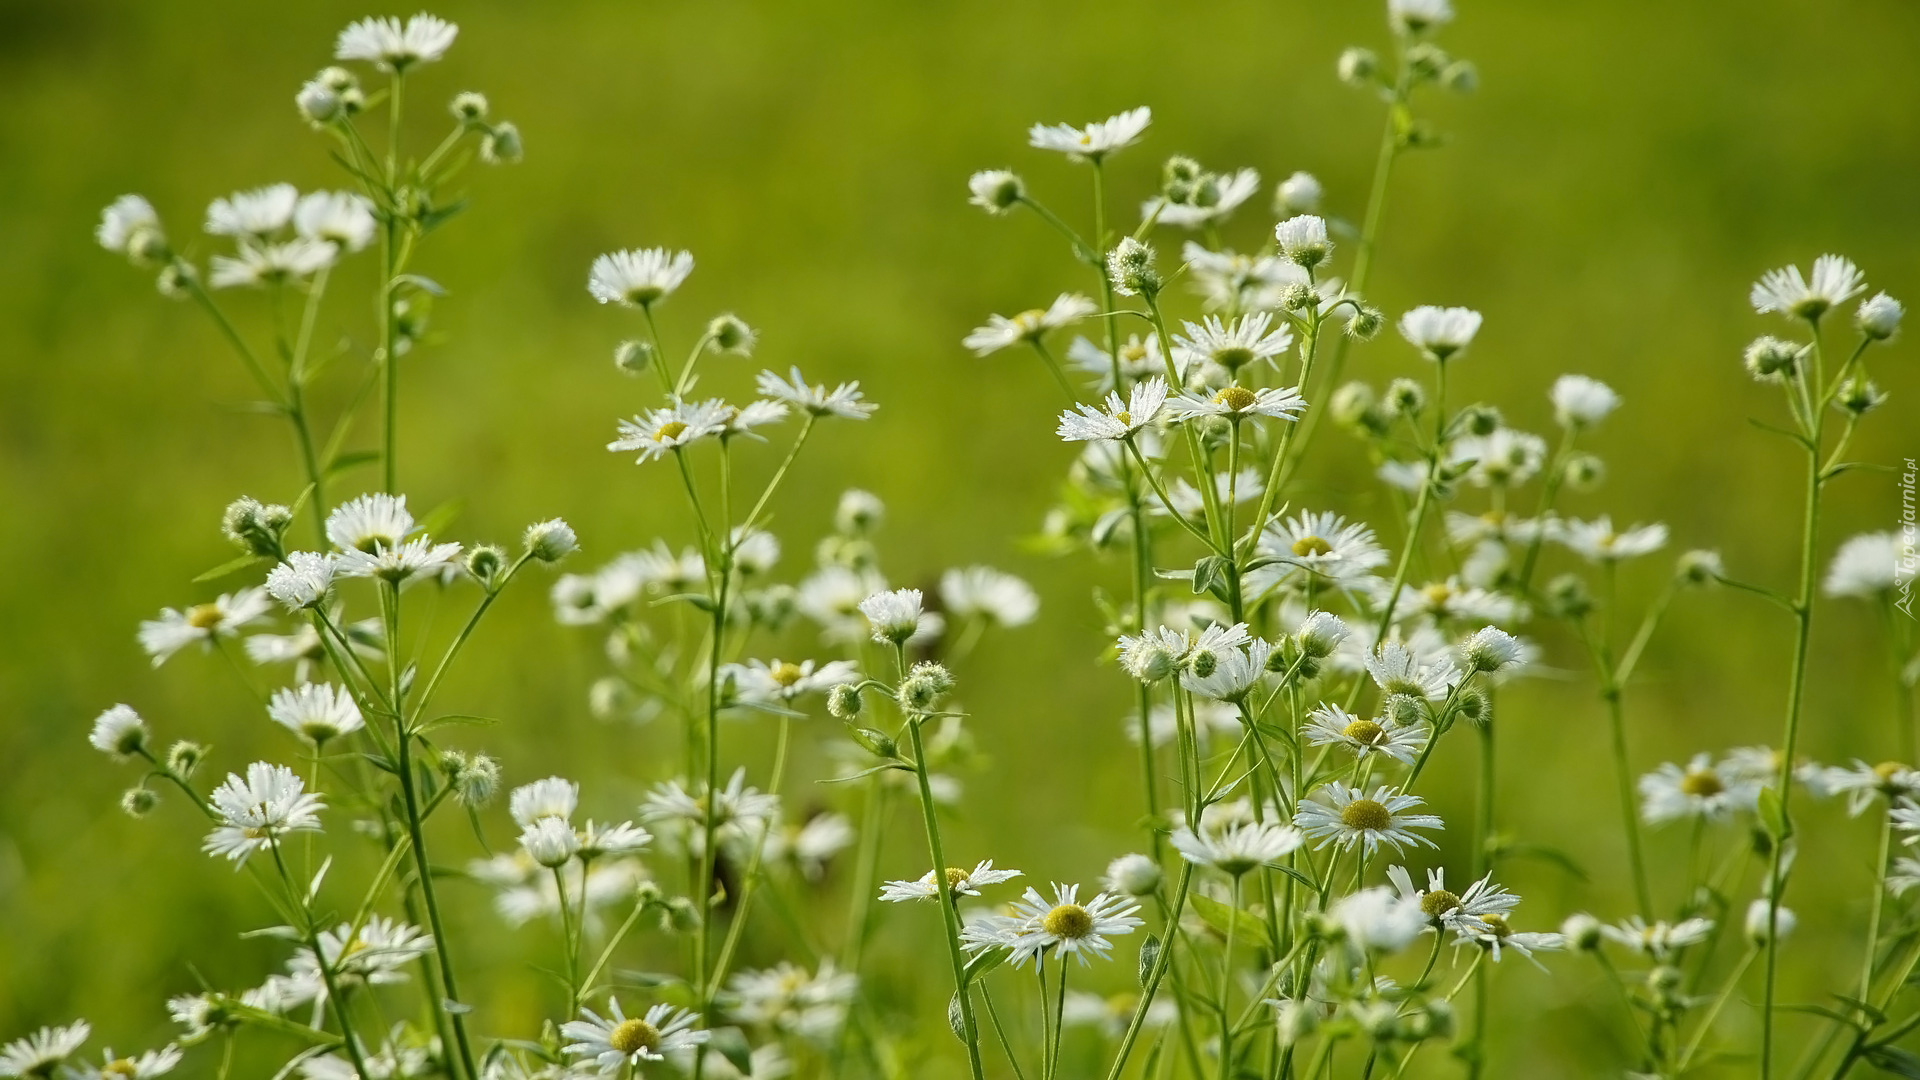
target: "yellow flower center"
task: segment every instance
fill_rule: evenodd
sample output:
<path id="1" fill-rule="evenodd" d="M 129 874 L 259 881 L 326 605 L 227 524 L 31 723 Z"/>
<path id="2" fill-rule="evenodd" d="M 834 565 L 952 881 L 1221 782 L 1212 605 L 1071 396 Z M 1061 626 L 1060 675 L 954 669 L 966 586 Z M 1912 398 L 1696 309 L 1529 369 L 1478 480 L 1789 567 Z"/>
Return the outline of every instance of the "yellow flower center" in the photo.
<path id="1" fill-rule="evenodd" d="M 672 420 L 660 426 L 655 432 L 653 436 L 656 442 L 669 442 L 681 436 L 687 429 L 687 425 L 683 422 L 676 420 Z"/>
<path id="2" fill-rule="evenodd" d="M 1434 583 L 1424 587 L 1422 591 L 1424 597 L 1430 606 L 1440 607 L 1445 605 L 1452 595 L 1452 591 L 1449 586 L 1443 583 Z"/>
<path id="3" fill-rule="evenodd" d="M 101 1070 L 102 1077 L 115 1076 L 134 1077 L 138 1075 L 137 1066 L 131 1059 L 122 1058 L 111 1062 L 103 1066 Z"/>
<path id="4" fill-rule="evenodd" d="M 1502 525 L 1505 520 L 1505 512 L 1497 509 L 1490 509 L 1481 515 L 1481 520 L 1490 525 L 1497 526 Z"/>
<path id="5" fill-rule="evenodd" d="M 950 867 L 945 870 L 945 876 L 947 887 L 951 890 L 959 890 L 968 880 L 968 871 L 958 868 Z"/>
<path id="6" fill-rule="evenodd" d="M 1384 728 L 1373 720 L 1357 719 L 1347 725 L 1342 733 L 1345 737 L 1370 746 L 1381 743 L 1385 734 Z"/>
<path id="7" fill-rule="evenodd" d="M 1724 786 L 1718 775 L 1710 770 L 1694 770 L 1688 772 L 1682 779 L 1679 786 L 1682 793 L 1691 796 L 1705 798 L 1721 794 L 1724 790 Z"/>
<path id="8" fill-rule="evenodd" d="M 1330 554 L 1333 550 L 1330 544 L 1324 539 L 1316 535 L 1309 535 L 1296 540 L 1291 546 L 1292 552 L 1297 556 L 1324 556 Z"/>
<path id="9" fill-rule="evenodd" d="M 1874 766 L 1873 770 L 1883 785 L 1891 782 L 1895 776 L 1908 769 L 1903 763 L 1892 761 L 1887 761 Z"/>
<path id="10" fill-rule="evenodd" d="M 1215 403 L 1223 405 L 1232 412 L 1243 412 L 1255 404 L 1258 399 L 1253 391 L 1236 385 L 1227 387 L 1216 394 L 1213 399 Z"/>
<path id="11" fill-rule="evenodd" d="M 1436 919 L 1462 906 L 1459 897 L 1455 894 L 1444 889 L 1436 889 L 1423 894 L 1420 901 L 1422 912 L 1432 919 Z"/>
<path id="12" fill-rule="evenodd" d="M 1047 933 L 1057 938 L 1075 940 L 1087 937 L 1093 931 L 1093 918 L 1085 908 L 1077 904 L 1067 903 L 1055 906 L 1043 917 L 1042 926 Z"/>
<path id="13" fill-rule="evenodd" d="M 1011 320 L 1014 326 L 1021 336 L 1029 338 L 1036 337 L 1045 329 L 1044 321 L 1045 311 L 1037 309 L 1033 309 L 1016 314 Z"/>
<path id="14" fill-rule="evenodd" d="M 1133 364 L 1141 363 L 1147 358 L 1148 352 L 1146 345 L 1134 341 L 1122 347 L 1120 351 L 1120 355 L 1123 362 Z"/>
<path id="15" fill-rule="evenodd" d="M 216 604 L 201 604 L 190 608 L 185 616 L 189 625 L 196 629 L 206 630 L 219 626 L 224 616 Z"/>
<path id="16" fill-rule="evenodd" d="M 1129 411 L 1122 410 L 1114 414 L 1114 419 L 1124 425 L 1130 426 L 1134 423 Z"/>
<path id="17" fill-rule="evenodd" d="M 616 1050 L 625 1055 L 632 1055 L 643 1051 L 652 1052 L 658 1048 L 660 1041 L 660 1033 L 655 1027 L 643 1019 L 633 1018 L 624 1021 L 614 1028 L 608 1037 L 609 1044 Z"/>
<path id="18" fill-rule="evenodd" d="M 1352 800 L 1341 812 L 1341 822 L 1351 828 L 1369 831 L 1382 831 L 1389 827 L 1391 820 L 1390 811 L 1381 803 L 1370 799 L 1361 798 Z"/>
<path id="19" fill-rule="evenodd" d="M 804 677 L 804 671 L 800 666 L 787 662 L 780 662 L 772 666 L 769 670 L 769 677 L 778 685 L 784 688 L 791 688 Z"/>
<path id="20" fill-rule="evenodd" d="M 1512 932 L 1510 927 L 1503 916 L 1497 913 L 1488 913 L 1478 917 L 1487 925 L 1490 932 L 1498 939 L 1505 939 L 1510 936 Z"/>

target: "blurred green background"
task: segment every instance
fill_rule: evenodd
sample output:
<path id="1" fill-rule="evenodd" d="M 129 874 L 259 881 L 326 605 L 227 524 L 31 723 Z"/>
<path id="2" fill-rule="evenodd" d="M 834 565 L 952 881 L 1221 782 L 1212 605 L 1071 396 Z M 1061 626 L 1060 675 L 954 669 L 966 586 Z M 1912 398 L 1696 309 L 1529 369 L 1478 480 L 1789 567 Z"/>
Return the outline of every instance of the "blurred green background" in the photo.
<path id="1" fill-rule="evenodd" d="M 1114 161 L 1114 206 L 1136 206 L 1176 151 L 1216 167 L 1317 173 L 1334 215 L 1359 217 L 1378 136 L 1379 104 L 1332 76 L 1343 45 L 1386 46 L 1379 4 L 1327 3 L 819 3 L 441 3 L 462 32 L 450 59 L 423 72 L 417 102 L 480 88 L 526 135 L 525 164 L 468 174 L 474 209 L 427 245 L 417 268 L 453 290 L 406 374 L 402 483 L 421 509 L 463 495 L 461 539 L 508 538 L 533 519 L 564 514 L 584 539 L 583 566 L 688 526 L 668 474 L 602 450 L 615 418 L 651 399 L 607 361 L 634 324 L 586 297 L 586 264 L 603 249 L 661 244 L 694 250 L 699 270 L 665 310 L 669 337 L 684 341 L 708 314 L 735 309 L 764 332 L 757 356 L 716 381 L 735 390 L 761 365 L 858 380 L 883 407 L 873 424 L 823 432 L 777 507 L 795 573 L 842 487 L 865 486 L 888 500 L 884 562 L 903 583 L 980 560 L 1026 575 L 1044 596 L 1042 624 L 992 640 L 961 675 L 988 771 L 976 775 L 953 848 L 1050 878 L 1087 880 L 1137 840 L 1134 759 L 1117 726 L 1128 690 L 1107 668 L 1088 590 L 1121 570 L 1024 553 L 1070 454 L 1052 435 L 1053 387 L 1025 355 L 972 359 L 958 341 L 990 311 L 1012 313 L 1089 284 L 1037 218 L 990 220 L 964 202 L 970 170 L 1011 165 L 1062 212 L 1084 219 L 1086 170 L 1024 148 L 1025 126 L 1154 106 L 1148 140 Z M 283 430 L 243 408 L 250 386 L 209 323 L 90 241 L 99 207 L 126 190 L 145 193 L 184 240 L 213 196 L 274 181 L 345 186 L 290 101 L 364 3 L 0 1 L 0 786 L 0 1037 L 83 1014 L 117 1047 L 166 1038 L 163 995 L 194 988 L 189 963 L 230 986 L 258 978 L 273 950 L 233 935 L 268 918 L 249 886 L 197 852 L 199 827 L 176 798 L 143 823 L 114 808 L 129 775 L 85 746 L 86 723 L 108 703 L 134 703 L 163 733 L 215 742 L 214 769 L 285 751 L 215 659 L 190 652 L 154 673 L 132 637 L 138 620 L 209 594 L 188 579 L 230 555 L 215 526 L 236 493 L 287 500 L 297 489 Z M 1478 95 L 1424 99 L 1451 146 L 1405 159 L 1396 175 L 1372 298 L 1391 313 L 1422 301 L 1476 306 L 1488 324 L 1459 377 L 1524 428 L 1546 428 L 1545 385 L 1569 369 L 1606 379 L 1628 404 L 1597 436 L 1612 479 L 1568 509 L 1671 524 L 1677 548 L 1720 546 L 1737 575 L 1785 586 L 1791 577 L 1799 478 L 1790 448 L 1746 423 L 1777 406 L 1739 370 L 1739 347 L 1774 324 L 1751 315 L 1745 290 L 1760 270 L 1838 249 L 1897 297 L 1920 300 L 1920 68 L 1902 60 L 1920 38 L 1920 7 L 1903 0 L 1571 4 L 1469 0 L 1442 43 L 1481 67 Z M 602 666 L 589 639 L 551 624 L 541 582 L 510 595 L 476 642 L 445 703 L 509 720 L 467 743 L 498 750 L 514 783 L 559 770 L 586 780 L 590 809 L 620 814 L 675 743 L 590 718 L 584 690 Z M 1599 707 L 1582 676 L 1531 681 L 1503 696 L 1502 827 L 1573 853 L 1592 880 L 1520 861 L 1507 874 L 1540 929 L 1575 909 L 1622 914 L 1626 893 Z M 1760 602 L 1725 591 L 1682 599 L 1630 699 L 1637 765 L 1776 738 L 1789 626 Z M 1562 957 L 1549 974 L 1508 963 L 1496 995 L 1498 1075 L 1617 1075 L 1622 1020 L 1590 963 Z M 1877 626 L 1865 607 L 1828 603 L 1818 616 L 1805 748 L 1818 758 L 1886 757 L 1888 693 Z M 1792 986 L 1839 986 L 1858 962 L 1852 939 L 1869 893 L 1870 837 L 1830 807 L 1813 812 L 1821 853 L 1790 896 L 1805 925 L 1787 964 Z M 1327 430 L 1295 505 L 1335 507 L 1393 531 L 1346 435 Z M 1883 463 L 1920 453 L 1911 345 L 1897 343 L 1875 373 L 1895 398 L 1859 437 L 1858 456 Z M 1825 543 L 1896 522 L 1895 479 L 1863 473 L 1836 485 Z M 523 986 L 533 929 L 507 935 L 472 890 L 453 916 Z M 895 933 L 896 975 L 936 1017 L 944 969 Z M 1355 352 L 1352 374 L 1377 381 L 1415 369 L 1413 354 L 1389 334 Z M 1429 792 L 1446 816 L 1466 820 L 1466 746 Z M 325 332 L 365 346 L 369 320 L 358 298 L 332 305 Z M 1264 193 L 1227 231 L 1246 250 L 1269 223 Z M 1624 575 L 1629 605 L 1653 591 L 1665 556 Z M 906 829 L 889 848 L 889 875 L 920 865 Z M 525 988 L 501 994 L 496 1015 L 532 1022 Z M 1684 858 L 1684 836 L 1656 834 L 1652 850 L 1670 867 Z M 478 850 L 457 826 L 445 832 L 448 862 Z M 1550 662 L 1577 673 L 1572 643 L 1549 636 Z"/>

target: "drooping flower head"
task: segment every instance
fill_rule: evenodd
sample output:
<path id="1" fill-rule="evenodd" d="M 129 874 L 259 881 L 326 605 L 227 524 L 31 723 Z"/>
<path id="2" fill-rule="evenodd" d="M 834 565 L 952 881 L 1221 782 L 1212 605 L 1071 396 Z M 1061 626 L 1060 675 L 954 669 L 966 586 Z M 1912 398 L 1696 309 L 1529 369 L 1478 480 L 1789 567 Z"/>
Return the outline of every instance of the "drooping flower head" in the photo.
<path id="1" fill-rule="evenodd" d="M 393 17 L 376 17 L 363 19 L 351 24 L 340 33 L 336 42 L 335 59 L 370 62 L 384 70 L 400 73 L 415 65 L 439 60 L 452 45 L 458 33 L 458 26 L 428 14 L 420 13 L 403 22 Z"/>

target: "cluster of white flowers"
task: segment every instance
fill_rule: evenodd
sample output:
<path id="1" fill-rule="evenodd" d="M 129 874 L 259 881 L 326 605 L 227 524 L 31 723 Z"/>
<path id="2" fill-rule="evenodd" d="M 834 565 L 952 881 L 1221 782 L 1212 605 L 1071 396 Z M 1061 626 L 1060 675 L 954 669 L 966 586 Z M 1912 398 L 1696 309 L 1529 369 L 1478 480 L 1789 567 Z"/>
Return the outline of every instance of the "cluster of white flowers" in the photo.
<path id="1" fill-rule="evenodd" d="M 180 1039 L 139 1056 L 82 1060 L 88 1023 L 46 1028 L 0 1048 L 0 1077 L 157 1077 L 205 1043 L 257 1025 L 307 1045 L 278 1075 L 526 1080 L 685 1073 L 696 1077 L 892 1074 L 927 1042 L 883 1029 L 901 1014 L 877 990 L 929 975 L 878 971 L 872 945 L 887 919 L 939 940 L 939 993 L 974 1080 L 995 1044 L 1019 1076 L 1062 1077 L 1062 1030 L 1093 1027 L 1120 1077 L 1148 1041 L 1163 1073 L 1317 1077 L 1353 1042 L 1374 1074 L 1401 1076 L 1424 1046 L 1448 1042 L 1475 1078 L 1489 1070 L 1488 980 L 1506 955 L 1590 954 L 1647 1023 L 1627 1068 L 1673 1077 L 1693 1070 L 1731 999 L 1757 1000 L 1763 1077 L 1776 1057 L 1777 951 L 1798 920 L 1783 902 L 1796 859 L 1814 859 L 1792 798 L 1832 798 L 1881 829 L 1863 971 L 1838 1022 L 1855 1033 L 1839 1074 L 1914 1025 L 1889 1019 L 1915 962 L 1896 956 L 1920 860 L 1891 853 L 1920 841 L 1920 755 L 1904 700 L 1887 761 L 1825 767 L 1797 756 L 1815 592 L 1904 611 L 1915 562 L 1907 534 L 1855 535 L 1818 576 L 1820 488 L 1841 475 L 1854 426 L 1888 397 L 1866 377 L 1867 348 L 1895 338 L 1904 308 L 1878 292 L 1851 313 L 1858 346 L 1838 362 L 1824 353 L 1823 321 L 1869 291 L 1862 271 L 1838 255 L 1764 274 L 1751 306 L 1796 328 L 1747 346 L 1748 372 L 1780 388 L 1810 475 L 1800 579 L 1792 595 L 1738 579 L 1715 551 L 1686 551 L 1638 610 L 1638 569 L 1672 540 L 1667 526 L 1566 504 L 1594 496 L 1607 470 L 1590 447 L 1624 399 L 1598 378 L 1562 374 L 1543 395 L 1557 438 L 1515 427 L 1494 404 L 1448 399 L 1450 376 L 1504 348 L 1478 309 L 1429 303 L 1400 311 L 1378 356 L 1358 351 L 1389 326 L 1367 293 L 1388 188 L 1383 170 L 1356 227 L 1313 175 L 1293 171 L 1272 192 L 1273 219 L 1236 252 L 1224 238 L 1255 213 L 1262 172 L 1168 158 L 1132 232 L 1111 227 L 1105 192 L 1152 126 L 1145 106 L 1086 124 L 1034 124 L 1027 145 L 1092 173 L 1090 234 L 1007 169 L 973 174 L 968 200 L 991 215 L 1036 214 L 1090 276 L 1042 307 L 990 317 L 959 344 L 979 357 L 1029 348 L 1069 401 L 1024 416 L 1033 433 L 1053 423 L 1067 477 L 1041 537 L 1050 554 L 1124 555 L 1098 610 L 1139 771 L 1136 850 L 1012 895 L 1020 870 L 954 857 L 950 825 L 982 760 L 959 692 L 988 633 L 1035 623 L 1041 597 L 1024 579 L 986 565 L 882 571 L 880 498 L 848 489 L 800 573 L 770 524 L 818 423 L 871 417 L 859 384 L 730 365 L 778 344 L 732 312 L 676 327 L 695 257 L 670 246 L 608 252 L 588 267 L 587 294 L 633 329 L 612 353 L 618 370 L 658 386 L 606 444 L 685 492 L 682 526 L 551 585 L 554 621 L 594 632 L 610 668 L 585 697 L 636 751 L 630 809 L 587 818 L 579 783 L 560 775 L 516 783 L 497 812 L 504 766 L 454 742 L 482 717 L 438 707 L 445 678 L 499 597 L 530 563 L 556 564 L 581 546 L 564 519 L 536 521 L 514 546 L 444 542 L 452 509 L 415 514 L 397 481 L 398 358 L 421 341 L 434 284 L 408 268 L 418 242 L 458 208 L 447 192 L 470 139 L 485 162 L 518 160 L 521 136 L 476 92 L 452 99 L 453 131 L 425 158 L 367 151 L 368 102 L 383 99 L 398 126 L 404 89 L 457 40 L 457 27 L 427 14 L 360 20 L 338 35 L 336 60 L 369 65 L 382 86 L 330 67 L 299 88 L 298 112 L 337 144 L 359 190 L 307 192 L 279 183 L 214 200 L 204 228 L 234 245 L 209 263 L 210 286 L 260 286 L 305 304 L 299 337 L 255 349 L 138 195 L 108 206 L 95 238 L 206 308 L 295 436 L 306 486 L 283 505 L 237 499 L 222 524 L 240 556 L 198 579 L 250 582 L 141 623 L 136 638 L 156 667 L 187 651 L 222 654 L 303 766 L 256 760 L 205 786 L 206 745 L 156 742 L 155 726 L 126 704 L 98 714 L 88 743 L 143 774 L 122 802 L 137 817 L 177 790 L 208 829 L 200 846 L 264 887 L 285 961 L 250 989 L 183 992 L 168 1003 Z M 1575 861 L 1537 843 L 1494 772 L 1509 682 L 1546 671 L 1555 641 L 1592 672 L 1606 744 L 1567 724 L 1568 755 L 1592 754 L 1616 789 L 1626 869 L 1597 901 L 1630 910 L 1616 922 L 1574 913 L 1552 930 L 1526 928 L 1507 874 L 1516 850 Z M 1635 773 L 1625 698 L 1635 671 L 1681 589 L 1722 584 L 1778 603 L 1797 633 L 1782 747 L 1745 746 Z M 378 451 L 314 443 L 309 342 L 336 261 L 371 248 L 381 264 L 366 374 L 385 407 Z M 1424 88 L 1472 89 L 1478 74 L 1435 40 L 1455 15 L 1448 0 L 1387 0 L 1393 59 L 1349 48 L 1337 71 L 1387 106 L 1381 167 L 1443 141 L 1414 107 Z M 558 926 L 559 952 L 538 1028 L 499 1031 L 438 893 L 455 877 L 484 887 L 506 924 Z M 1380 491 L 1302 484 L 1303 461 L 1328 452 L 1327 422 L 1359 443 Z M 1109 999 L 1070 986 L 1136 943 L 1136 992 Z M 1690 866 L 1657 874 L 1641 832 L 1680 821 L 1692 829 Z M 436 814 L 466 812 L 486 854 L 450 873 Z M 347 830 L 378 845 L 373 873 L 350 885 L 328 852 Z M 350 500 L 327 490 L 346 470 L 378 461 L 384 483 Z M 651 936 L 684 966 L 645 976 L 622 965 Z M 420 616 L 421 591 L 468 610 L 450 631 Z M 762 473 L 737 457 L 793 423 Z M 415 995 L 415 1019 L 387 1027 L 388 995 Z M 1039 1042 L 1002 1005 L 1037 999 Z M 1895 679 L 1908 697 L 1911 640 L 1895 637 Z M 1722 931 L 1744 907 L 1744 945 L 1730 961 Z M 290 679 L 261 691 L 237 654 Z M 1160 228 L 1181 229 L 1177 268 L 1154 245 Z M 1381 378 L 1342 381 L 1362 354 Z M 1680 902 L 1658 919 L 1655 884 Z"/>

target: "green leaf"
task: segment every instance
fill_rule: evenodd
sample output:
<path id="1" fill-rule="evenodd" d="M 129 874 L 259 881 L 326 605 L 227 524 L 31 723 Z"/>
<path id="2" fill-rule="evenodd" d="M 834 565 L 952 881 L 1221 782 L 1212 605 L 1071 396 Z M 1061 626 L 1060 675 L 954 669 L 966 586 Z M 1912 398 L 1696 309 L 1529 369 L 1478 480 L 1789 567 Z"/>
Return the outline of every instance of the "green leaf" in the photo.
<path id="1" fill-rule="evenodd" d="M 950 999 L 947 1010 L 947 1018 L 950 1029 L 956 1038 L 964 1045 L 968 1042 L 965 1031 L 965 1017 L 961 1005 L 961 998 L 957 992 Z"/>
<path id="2" fill-rule="evenodd" d="M 1140 986 L 1144 989 L 1149 983 L 1162 946 L 1161 939 L 1156 935 L 1149 933 L 1142 944 L 1137 965 L 1137 979 Z"/>
<path id="3" fill-rule="evenodd" d="M 1876 1046 L 1866 1051 L 1864 1056 L 1868 1062 L 1883 1070 L 1896 1076 L 1920 1080 L 1920 1056 L 1895 1046 Z"/>
<path id="4" fill-rule="evenodd" d="M 419 735 L 444 726 L 489 726 L 501 722 L 496 718 L 467 714 L 446 714 L 432 719 L 417 726 L 414 730 L 414 734 Z"/>
<path id="5" fill-rule="evenodd" d="M 326 477 L 331 478 L 361 465 L 379 461 L 382 457 L 382 451 L 368 449 L 343 453 L 333 458 L 326 467 Z"/>
<path id="6" fill-rule="evenodd" d="M 418 532 L 429 536 L 439 534 L 463 512 L 465 505 L 465 499 L 455 498 L 442 503 L 431 510 L 421 518 L 418 527 Z"/>
<path id="7" fill-rule="evenodd" d="M 710 1031 L 708 1044 L 724 1058 L 743 1076 L 752 1076 L 751 1048 L 744 1034 L 737 1027 L 729 1027 Z"/>
<path id="8" fill-rule="evenodd" d="M 824 779 L 816 782 L 821 783 L 842 783 L 864 778 L 886 770 L 892 769 L 910 773 L 914 770 L 905 764 L 894 762 L 890 762 L 847 776 Z"/>
<path id="9" fill-rule="evenodd" d="M 214 581 L 260 563 L 270 561 L 264 556 L 245 554 L 204 572 L 192 579 L 192 584 L 197 584 Z"/>
<path id="10" fill-rule="evenodd" d="M 1002 965 L 1011 954 L 1006 950 L 992 949 L 981 953 L 967 964 L 964 971 L 963 984 L 970 986 L 975 981 Z"/>
<path id="11" fill-rule="evenodd" d="M 1265 925 L 1251 913 L 1197 894 L 1189 895 L 1188 903 L 1209 926 L 1224 935 L 1230 926 L 1237 941 L 1270 947 Z"/>
<path id="12" fill-rule="evenodd" d="M 1211 592 L 1226 580 L 1228 561 L 1220 555 L 1210 555 L 1202 558 L 1195 564 L 1191 577 L 1193 591 L 1196 595 Z"/>
<path id="13" fill-rule="evenodd" d="M 1771 787 L 1761 788 L 1757 803 L 1758 817 L 1770 836 L 1777 841 L 1783 841 L 1791 835 L 1789 823 L 1785 819 L 1784 810 L 1777 790 Z"/>
<path id="14" fill-rule="evenodd" d="M 395 284 L 404 284 L 428 293 L 437 297 L 443 297 L 449 294 L 446 288 L 434 280 L 418 274 L 402 274 L 395 279 Z"/>

